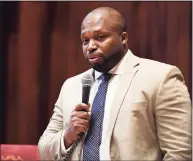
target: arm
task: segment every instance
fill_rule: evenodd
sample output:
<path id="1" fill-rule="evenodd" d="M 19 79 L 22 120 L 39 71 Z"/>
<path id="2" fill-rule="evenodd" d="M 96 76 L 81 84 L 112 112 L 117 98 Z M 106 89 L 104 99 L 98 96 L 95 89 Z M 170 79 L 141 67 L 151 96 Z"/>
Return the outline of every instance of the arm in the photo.
<path id="1" fill-rule="evenodd" d="M 65 129 L 63 129 L 63 112 L 61 106 L 62 108 L 62 103 L 61 98 L 62 100 L 62 95 L 63 87 L 62 87 L 59 97 L 55 105 L 54 112 L 46 129 L 40 139 L 38 145 L 40 153 L 40 156 L 42 160 L 55 160 L 55 156 L 56 158 L 61 155 L 61 146 L 60 148 L 62 135 L 63 134 Z"/>
<path id="2" fill-rule="evenodd" d="M 191 160 L 191 103 L 188 91 L 185 85 L 183 77 L 179 69 L 174 66 L 167 74 L 164 80 L 162 80 L 158 93 L 156 105 L 155 110 L 156 123 L 157 127 L 157 131 L 160 147 L 161 150 L 164 156 L 164 160 Z"/>
<path id="3" fill-rule="evenodd" d="M 65 91 L 69 91 L 70 85 L 66 85 L 66 83 L 65 83 L 62 88 L 58 99 L 55 105 L 54 112 L 46 129 L 40 139 L 38 145 L 40 153 L 41 160 L 62 160 L 67 157 L 69 156 L 68 151 L 71 151 L 72 145 L 77 138 L 79 137 L 79 133 L 84 132 L 86 131 L 88 127 L 88 123 L 89 115 L 88 113 L 90 109 L 90 105 L 82 104 L 78 104 L 75 108 L 70 114 L 69 112 L 69 120 L 67 121 L 63 118 L 64 114 L 63 110 L 65 110 L 64 107 L 69 108 L 62 99 L 68 99 L 69 95 L 65 95 L 64 93 Z M 67 124 L 68 121 L 68 126 Z"/>

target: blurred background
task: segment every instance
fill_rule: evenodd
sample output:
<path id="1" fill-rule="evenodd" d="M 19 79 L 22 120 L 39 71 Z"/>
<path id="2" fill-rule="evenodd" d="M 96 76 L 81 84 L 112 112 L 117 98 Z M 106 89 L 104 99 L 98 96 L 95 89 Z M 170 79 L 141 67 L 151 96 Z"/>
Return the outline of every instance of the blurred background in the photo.
<path id="1" fill-rule="evenodd" d="M 0 83 L 0 89 L 1 93 L 0 98 L 1 128 L 0 143 L 13 144 L 37 144 L 39 139 L 46 127 L 52 114 L 54 106 L 63 83 L 67 78 L 75 75 L 89 68 L 82 53 L 80 37 L 80 26 L 83 19 L 90 11 L 99 6 L 109 6 L 118 10 L 123 14 L 127 21 L 129 28 L 128 32 L 129 36 L 129 44 L 130 48 L 135 55 L 142 57 L 156 60 L 178 66 L 183 74 L 191 96 L 192 96 L 192 51 L 191 47 L 192 43 L 192 2 L 132 2 L 53 2 L 26 2 L 0 2 L 0 72 L 1 76 Z"/>

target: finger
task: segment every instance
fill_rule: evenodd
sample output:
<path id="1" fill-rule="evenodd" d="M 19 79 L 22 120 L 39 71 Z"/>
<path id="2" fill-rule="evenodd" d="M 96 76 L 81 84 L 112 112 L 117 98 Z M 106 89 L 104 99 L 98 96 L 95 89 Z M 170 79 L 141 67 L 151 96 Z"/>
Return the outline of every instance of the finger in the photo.
<path id="1" fill-rule="evenodd" d="M 80 111 L 75 111 L 75 117 L 79 117 L 77 118 L 88 120 L 90 116 L 88 112 Z"/>
<path id="2" fill-rule="evenodd" d="M 76 124 L 76 131 L 77 133 L 86 132 L 88 129 L 89 128 L 85 126 L 80 124 Z"/>
<path id="3" fill-rule="evenodd" d="M 70 118 L 72 119 L 76 119 L 76 118 L 88 120 L 90 117 L 89 113 L 88 112 L 80 111 L 73 111 L 71 114 Z"/>
<path id="4" fill-rule="evenodd" d="M 76 118 L 72 118 L 72 124 L 75 128 L 78 124 L 79 125 L 83 126 L 88 127 L 89 123 L 89 120 L 82 119 L 75 117 Z"/>
<path id="5" fill-rule="evenodd" d="M 80 125 L 85 126 L 87 129 L 89 125 L 89 121 L 88 120 L 80 119 L 77 123 Z"/>
<path id="6" fill-rule="evenodd" d="M 90 110 L 90 104 L 86 105 L 88 104 L 80 103 L 82 104 L 78 104 L 75 108 L 75 111 L 85 111 L 89 112 Z"/>

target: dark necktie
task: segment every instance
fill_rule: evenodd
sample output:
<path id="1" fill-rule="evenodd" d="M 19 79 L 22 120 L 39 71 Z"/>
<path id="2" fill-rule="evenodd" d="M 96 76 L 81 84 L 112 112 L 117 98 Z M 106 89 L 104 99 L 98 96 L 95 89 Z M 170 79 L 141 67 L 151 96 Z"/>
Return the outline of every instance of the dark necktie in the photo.
<path id="1" fill-rule="evenodd" d="M 88 161 L 93 160 L 98 161 L 100 160 L 99 151 L 100 146 L 101 142 L 102 134 L 103 121 L 104 113 L 104 109 L 106 97 L 107 90 L 108 84 L 109 78 L 110 80 L 111 75 L 107 73 L 100 76 L 98 79 L 101 79 L 102 81 L 99 87 L 96 95 L 93 102 L 91 112 L 91 117 L 87 134 L 85 138 L 83 149 L 83 161 Z"/>

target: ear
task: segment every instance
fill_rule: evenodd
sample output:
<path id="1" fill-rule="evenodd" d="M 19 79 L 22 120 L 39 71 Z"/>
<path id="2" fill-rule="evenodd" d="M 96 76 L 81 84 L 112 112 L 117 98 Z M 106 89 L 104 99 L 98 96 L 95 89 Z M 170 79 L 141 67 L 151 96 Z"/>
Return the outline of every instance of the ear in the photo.
<path id="1" fill-rule="evenodd" d="M 122 32 L 121 37 L 122 44 L 125 45 L 128 43 L 128 34 L 126 32 Z"/>

